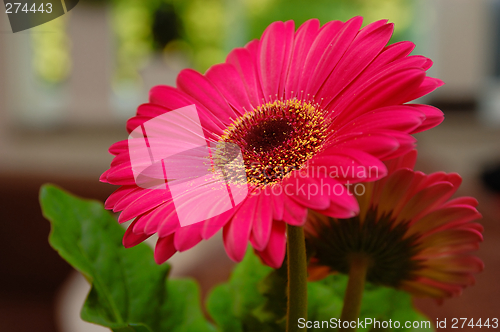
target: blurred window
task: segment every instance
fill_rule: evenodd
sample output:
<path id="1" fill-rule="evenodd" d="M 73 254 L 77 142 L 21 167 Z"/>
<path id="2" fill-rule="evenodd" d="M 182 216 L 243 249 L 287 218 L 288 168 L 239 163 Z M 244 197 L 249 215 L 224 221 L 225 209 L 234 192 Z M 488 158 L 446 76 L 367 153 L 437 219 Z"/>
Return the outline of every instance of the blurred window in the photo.
<path id="1" fill-rule="evenodd" d="M 9 72 L 13 85 L 11 96 L 23 96 L 27 98 L 10 98 L 9 105 L 13 119 L 23 126 L 46 127 L 69 124 L 87 125 L 121 123 L 127 118 L 134 114 L 136 106 L 147 101 L 147 91 L 155 84 L 175 84 L 175 78 L 179 70 L 187 65 L 203 72 L 212 64 L 224 61 L 226 55 L 233 47 L 240 47 L 253 38 L 258 38 L 267 25 L 273 21 L 295 19 L 297 27 L 311 17 L 317 17 L 323 24 L 333 19 L 346 20 L 356 15 L 365 16 L 365 24 L 387 17 L 397 25 L 393 41 L 407 38 L 414 22 L 414 0 L 191 0 L 112 0 L 106 1 L 90 0 L 81 3 L 68 14 L 29 31 L 29 38 L 17 38 L 22 40 L 11 54 L 9 66 L 17 69 Z"/>

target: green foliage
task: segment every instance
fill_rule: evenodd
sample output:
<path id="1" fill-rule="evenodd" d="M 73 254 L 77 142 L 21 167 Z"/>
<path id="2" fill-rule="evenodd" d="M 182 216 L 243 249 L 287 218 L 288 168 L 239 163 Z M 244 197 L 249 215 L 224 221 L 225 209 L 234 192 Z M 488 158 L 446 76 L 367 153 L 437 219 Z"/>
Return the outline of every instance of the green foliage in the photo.
<path id="1" fill-rule="evenodd" d="M 211 331 L 215 330 L 204 318 L 200 308 L 198 287 L 192 280 L 166 280 L 170 267 L 166 265 L 158 265 L 154 262 L 151 250 L 145 243 L 130 249 L 125 249 L 121 242 L 124 232 L 113 217 L 103 207 L 101 203 L 77 198 L 54 186 L 48 185 L 41 188 L 40 198 L 44 216 L 51 222 L 52 228 L 49 241 L 53 248 L 91 283 L 92 287 L 81 313 L 84 320 L 108 327 L 115 331 L 159 332 L 166 331 Z"/>
<path id="2" fill-rule="evenodd" d="M 272 332 L 285 331 L 287 273 L 285 264 L 280 269 L 274 270 L 262 264 L 250 249 L 242 263 L 237 265 L 229 281 L 214 288 L 207 300 L 207 310 L 217 325 L 217 329 L 206 320 L 200 307 L 198 286 L 191 280 L 168 280 L 169 265 L 156 265 L 150 248 L 145 243 L 126 250 L 121 243 L 124 232 L 113 217 L 96 201 L 79 199 L 52 185 L 47 185 L 41 188 L 40 198 L 44 216 L 51 222 L 52 227 L 49 242 L 67 262 L 83 274 L 92 286 L 81 313 L 84 320 L 121 332 L 203 332 L 207 331 L 236 332 Z M 360 319 L 370 318 L 382 321 L 426 321 L 427 319 L 412 308 L 410 295 L 393 289 L 366 285 Z M 347 277 L 338 275 L 329 277 L 319 282 L 308 283 L 308 321 L 329 321 L 340 316 L 343 296 L 347 282 Z M 331 328 L 312 328 L 308 331 L 335 331 Z M 358 329 L 358 331 L 375 331 L 373 325 Z M 393 331 L 416 331 L 409 329 L 400 328 Z"/>
<path id="3" fill-rule="evenodd" d="M 297 27 L 308 19 L 317 18 L 324 24 L 329 21 L 334 20 L 346 21 L 355 16 L 360 15 L 364 17 L 364 25 L 382 19 L 389 19 L 389 21 L 395 23 L 395 37 L 392 42 L 405 39 L 407 38 L 415 18 L 415 0 L 381 0 L 377 1 L 367 0 L 315 0 L 311 1 L 301 0 L 249 0 L 246 2 L 247 12 L 247 19 L 250 38 L 260 38 L 263 30 L 271 23 L 278 20 L 285 21 L 291 19 L 295 21 Z"/>
<path id="4" fill-rule="evenodd" d="M 408 293 L 391 288 L 367 285 L 363 299 L 360 317 L 375 318 L 378 320 L 386 320 L 399 321 L 402 325 L 407 321 L 418 321 L 419 323 L 423 321 L 429 321 L 429 319 L 424 316 L 413 308 L 411 297 Z M 410 329 L 400 328 L 393 330 L 404 331 L 417 331 L 411 328 Z M 418 331 L 434 331 L 431 329 L 420 328 Z M 365 326 L 365 329 L 358 329 L 358 331 L 367 331 L 372 330 Z M 344 277 L 344 283 L 347 284 L 347 278 Z M 389 328 L 387 331 L 391 331 Z"/>
<path id="5" fill-rule="evenodd" d="M 249 253 L 240 264 L 238 264 L 234 270 L 229 282 L 218 286 L 214 288 L 209 297 L 207 303 L 207 308 L 210 314 L 222 331 L 227 332 L 252 331 L 269 331 L 264 323 L 260 322 L 253 312 L 257 308 L 265 301 L 265 298 L 257 289 L 259 282 L 267 275 L 272 272 L 272 269 L 261 264 L 255 255 Z"/>
<path id="6" fill-rule="evenodd" d="M 215 288 L 209 297 L 207 304 L 208 310 L 222 331 L 253 331 L 276 332 L 285 330 L 286 301 L 286 263 L 279 270 L 273 270 L 261 264 L 253 253 L 249 253 L 241 263 L 237 265 L 229 281 Z M 407 293 L 390 288 L 367 285 L 365 290 L 361 312 L 361 319 L 370 318 L 380 321 L 399 321 L 402 325 L 407 321 L 429 321 L 426 317 L 416 312 L 412 305 L 411 298 Z M 308 283 L 308 320 L 321 322 L 340 317 L 345 289 L 347 284 L 347 277 L 342 275 L 328 277 L 321 281 Z M 336 331 L 331 328 L 313 328 L 307 331 Z M 418 331 L 401 327 L 397 329 L 387 329 L 383 331 Z M 359 331 L 374 331 L 373 324 L 357 330 Z M 433 329 L 418 329 L 424 331 Z"/>
<path id="7" fill-rule="evenodd" d="M 412 304 L 411 296 L 408 293 L 391 288 L 378 286 L 367 284 L 363 296 L 363 300 L 360 315 L 360 320 L 365 321 L 366 318 L 379 321 L 398 321 L 402 324 L 400 328 L 386 329 L 376 329 L 373 324 L 356 329 L 358 332 L 369 331 L 433 331 L 433 328 L 427 329 L 423 328 L 417 329 L 412 328 L 408 329 L 404 328 L 405 321 L 416 321 L 420 322 L 430 320 L 420 313 L 416 311 Z M 342 300 L 347 284 L 348 278 L 344 275 L 331 276 L 319 282 L 321 284 L 331 290 L 333 290 L 336 297 Z M 340 317 L 340 312 L 336 318 Z"/>

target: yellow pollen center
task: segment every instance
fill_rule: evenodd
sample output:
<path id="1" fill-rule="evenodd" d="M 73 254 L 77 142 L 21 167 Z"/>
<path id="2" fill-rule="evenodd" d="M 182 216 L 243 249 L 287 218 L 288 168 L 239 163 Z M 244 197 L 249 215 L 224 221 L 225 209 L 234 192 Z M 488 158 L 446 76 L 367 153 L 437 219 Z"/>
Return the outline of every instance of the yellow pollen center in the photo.
<path id="1" fill-rule="evenodd" d="M 224 132 L 220 141 L 233 143 L 238 145 L 242 152 L 247 178 L 247 182 L 259 186 L 271 185 L 279 182 L 294 170 L 300 170 L 321 148 L 326 138 L 329 124 L 325 119 L 323 110 L 310 102 L 294 99 L 283 101 L 279 100 L 262 105 L 250 112 L 246 113 L 234 121 Z"/>

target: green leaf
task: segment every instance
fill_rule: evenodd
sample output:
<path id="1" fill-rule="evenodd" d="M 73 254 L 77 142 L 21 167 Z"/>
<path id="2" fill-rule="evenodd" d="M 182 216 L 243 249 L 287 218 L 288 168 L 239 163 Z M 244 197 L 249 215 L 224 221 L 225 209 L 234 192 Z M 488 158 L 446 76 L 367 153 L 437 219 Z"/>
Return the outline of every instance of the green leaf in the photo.
<path id="1" fill-rule="evenodd" d="M 259 284 L 258 288 L 260 292 L 265 298 L 265 302 L 252 313 L 261 321 L 269 325 L 273 331 L 284 331 L 286 326 L 287 284 L 287 267 L 286 258 L 283 266 L 267 275 Z M 320 321 L 329 320 L 330 318 L 340 316 L 342 305 L 342 297 L 336 294 L 334 289 L 328 285 L 317 282 L 309 282 L 307 286 L 308 290 L 308 320 L 315 320 Z M 317 330 L 312 327 L 311 331 Z"/>
<path id="2" fill-rule="evenodd" d="M 77 198 L 51 185 L 42 187 L 41 200 L 43 213 L 52 225 L 49 241 L 59 254 L 84 275 L 93 285 L 82 310 L 82 318 L 90 322 L 102 325 L 120 332 L 155 332 L 159 331 L 188 332 L 216 331 L 214 327 L 205 320 L 199 306 L 199 292 L 196 284 L 190 280 L 167 280 L 169 265 L 159 266 L 153 261 L 151 248 L 144 244 L 126 250 L 121 243 L 124 231 L 110 214 L 104 210 L 101 203 Z M 229 281 L 216 287 L 209 296 L 206 307 L 221 331 L 236 332 L 253 331 L 272 332 L 283 331 L 286 308 L 286 264 L 276 271 L 262 264 L 251 249 L 242 262 L 237 265 Z M 361 321 L 366 318 L 404 322 L 429 320 L 414 310 L 409 294 L 389 288 L 366 285 L 361 312 Z M 341 308 L 348 277 L 338 275 L 329 277 L 319 282 L 308 283 L 308 320 L 321 322 L 340 317 Z M 392 330 L 388 329 L 374 329 L 372 324 L 357 331 Z M 393 331 L 425 331 L 426 329 L 406 329 L 402 327 Z M 332 328 L 312 328 L 308 331 L 331 331 Z"/>
<path id="3" fill-rule="evenodd" d="M 208 311 L 221 330 L 225 332 L 262 331 L 269 331 L 267 327 L 254 316 L 253 311 L 258 307 L 262 305 L 265 299 L 263 295 L 258 292 L 257 288 L 260 281 L 274 270 L 262 264 L 254 254 L 252 250 L 248 250 L 247 254 L 241 263 L 236 266 L 228 282 L 214 288 L 208 298 L 207 303 L 207 307 Z"/>
<path id="4" fill-rule="evenodd" d="M 428 321 L 430 320 L 418 312 L 417 312 L 413 305 L 411 296 L 406 292 L 397 290 L 397 289 L 385 287 L 379 287 L 371 285 L 367 285 L 363 299 L 361 311 L 361 317 L 374 318 L 388 321 L 389 319 L 400 322 L 401 326 L 400 328 L 387 329 L 387 331 L 414 331 L 412 327 L 408 329 L 404 327 L 406 321 L 412 322 L 417 321 Z M 417 331 L 433 331 L 432 328 L 426 329 L 422 328 Z M 360 331 L 368 331 L 372 329 L 365 326 L 365 329 L 357 329 Z"/>
<path id="5" fill-rule="evenodd" d="M 92 287 L 81 313 L 82 318 L 86 321 L 108 327 L 114 331 L 125 332 L 161 332 L 165 331 L 182 332 L 194 332 L 215 331 L 214 327 L 206 321 L 200 308 L 198 286 L 192 280 L 166 280 L 170 267 L 166 265 L 157 265 L 154 261 L 151 249 L 144 243 L 126 250 L 122 244 L 123 230 L 110 213 L 105 210 L 100 202 L 80 199 L 52 185 L 46 185 L 41 188 L 40 197 L 43 214 L 51 223 L 52 227 L 49 239 L 50 244 L 61 256 L 86 277 Z"/>
<path id="6" fill-rule="evenodd" d="M 280 269 L 274 270 L 261 264 L 251 249 L 249 250 L 244 260 L 236 267 L 229 281 L 216 287 L 209 296 L 207 303 L 208 310 L 222 331 L 240 332 L 247 331 L 280 332 L 285 330 L 286 300 L 286 263 Z M 329 331 L 336 330 L 331 323 L 337 322 L 340 317 L 345 290 L 347 283 L 347 277 L 343 275 L 328 276 L 320 282 L 308 282 L 308 321 L 319 321 L 319 327 L 312 327 L 307 331 Z M 409 294 L 390 288 L 367 284 L 364 293 L 360 320 L 367 318 L 376 319 L 380 321 L 398 321 L 402 324 L 407 321 L 429 321 L 414 309 Z M 358 331 L 432 331 L 432 329 L 406 329 L 402 326 L 398 329 L 373 329 L 373 324 L 358 329 Z M 328 327 L 321 327 L 324 321 L 328 321 Z"/>
<path id="7" fill-rule="evenodd" d="M 418 321 L 419 323 L 430 321 L 413 307 L 411 296 L 406 292 L 397 290 L 392 288 L 367 284 L 363 296 L 363 300 L 360 315 L 360 321 L 365 322 L 371 318 L 372 322 L 370 325 L 363 324 L 363 327 L 358 327 L 357 332 L 368 331 L 434 331 L 434 328 L 421 328 L 416 329 L 403 327 L 406 321 L 413 322 Z M 332 306 L 335 301 L 336 305 L 330 309 L 321 310 L 321 316 L 310 316 L 308 320 L 328 320 L 333 317 L 339 319 L 341 311 L 337 309 L 342 306 L 342 301 L 347 283 L 348 278 L 344 275 L 330 276 L 321 281 L 309 284 L 318 284 L 326 288 L 324 292 L 320 293 L 326 297 L 326 292 L 330 291 L 329 296 L 333 299 L 329 302 Z M 382 322 L 390 320 L 400 322 L 400 328 L 382 328 Z M 318 305 L 321 298 L 309 292 L 309 311 L 311 311 L 311 306 Z M 310 329 L 310 331 L 330 331 L 333 329 Z M 324 298 L 323 306 L 329 305 L 328 299 Z M 374 323 L 374 320 L 381 321 L 376 327 Z"/>
<path id="8" fill-rule="evenodd" d="M 339 296 L 336 292 L 335 289 L 328 285 L 320 282 L 310 282 L 308 285 L 308 320 L 315 321 L 330 321 L 331 318 L 340 317 L 341 311 L 342 310 L 343 296 Z M 308 331 L 331 331 L 331 329 L 312 328 Z"/>
<path id="9" fill-rule="evenodd" d="M 259 292 L 264 296 L 264 300 L 262 304 L 251 312 L 260 322 L 271 326 L 269 327 L 273 330 L 284 330 L 286 326 L 287 300 L 287 270 L 286 257 L 282 266 L 278 269 L 272 271 L 258 283 L 257 288 Z"/>
<path id="10" fill-rule="evenodd" d="M 252 250 L 248 250 L 244 260 L 237 265 L 229 281 L 215 288 L 209 296 L 207 306 L 209 312 L 222 331 L 240 332 L 247 331 L 280 332 L 285 330 L 286 302 L 287 304 L 286 293 L 287 274 L 286 261 L 281 268 L 274 270 L 266 266 L 262 265 Z M 342 299 L 328 283 L 308 283 L 308 320 L 328 320 L 332 317 L 339 317 L 342 304 Z M 319 331 L 314 329 L 310 331 Z"/>

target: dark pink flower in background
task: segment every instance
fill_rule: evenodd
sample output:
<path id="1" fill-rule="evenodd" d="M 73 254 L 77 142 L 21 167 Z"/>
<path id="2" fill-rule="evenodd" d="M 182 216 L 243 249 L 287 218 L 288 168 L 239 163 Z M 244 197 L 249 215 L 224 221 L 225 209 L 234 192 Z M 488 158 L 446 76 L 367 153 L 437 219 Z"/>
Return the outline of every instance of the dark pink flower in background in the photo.
<path id="1" fill-rule="evenodd" d="M 157 232 L 159 239 L 154 253 L 157 263 L 163 263 L 177 251 L 183 251 L 212 236 L 222 228 L 226 251 L 233 260 L 239 261 L 243 258 L 249 241 L 265 263 L 273 267 L 281 266 L 285 254 L 286 240 L 286 224 L 303 226 L 309 208 L 334 218 L 351 218 L 359 212 L 357 201 L 347 190 L 336 190 L 347 184 L 376 180 L 386 175 L 386 168 L 381 161 L 399 156 L 413 149 L 416 141 L 411 134 L 434 127 L 443 120 L 442 112 L 431 106 L 407 103 L 432 91 L 443 84 L 440 80 L 426 76 L 426 70 L 431 67 L 432 61 L 422 56 L 408 56 L 415 46 L 410 42 L 401 42 L 387 46 L 393 31 L 393 25 L 383 21 L 374 22 L 361 29 L 362 17 L 356 17 L 346 22 L 333 21 L 321 26 L 316 18 L 308 21 L 295 30 L 294 21 L 272 23 L 261 38 L 231 52 L 224 63 L 213 66 L 204 75 L 189 69 L 182 71 L 177 78 L 177 87 L 158 86 L 151 89 L 149 103 L 139 106 L 136 116 L 127 122 L 129 132 L 159 115 L 190 105 L 196 105 L 206 141 L 213 144 L 230 143 L 238 145 L 243 157 L 249 194 L 238 206 L 219 215 L 189 226 L 180 227 L 170 191 L 147 189 L 137 185 L 132 172 L 127 140 L 115 143 L 109 150 L 115 157 L 110 168 L 101 176 L 101 181 L 122 186 L 106 200 L 106 208 L 121 211 L 120 222 L 134 219 L 124 237 L 124 245 L 130 248 Z M 350 172 L 354 169 L 376 169 L 376 172 Z M 335 174 L 328 171 L 333 167 L 337 167 Z M 314 190 L 310 188 L 330 188 L 326 190 Z"/>
<path id="2" fill-rule="evenodd" d="M 331 273 L 348 273 L 351 259 L 355 256 L 362 257 L 368 261 L 367 280 L 373 283 L 402 289 L 416 296 L 425 296 L 439 299 L 461 295 L 462 289 L 475 283 L 474 274 L 483 270 L 483 262 L 472 254 L 483 240 L 482 234 L 483 228 L 477 221 L 482 215 L 476 210 L 477 202 L 473 197 L 461 197 L 450 199 L 460 186 L 462 179 L 458 174 L 439 172 L 427 175 L 413 170 L 416 158 L 416 150 L 406 155 L 387 162 L 389 175 L 381 180 L 366 184 L 366 194 L 358 196 L 360 215 L 349 219 L 337 219 L 311 212 L 304 227 L 309 250 L 315 253 L 311 259 L 309 267 L 309 277 L 313 280 L 321 279 Z"/>

